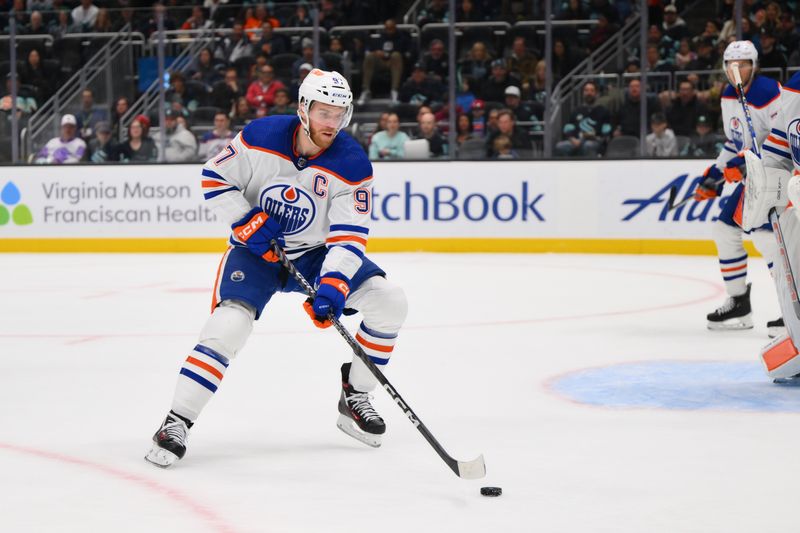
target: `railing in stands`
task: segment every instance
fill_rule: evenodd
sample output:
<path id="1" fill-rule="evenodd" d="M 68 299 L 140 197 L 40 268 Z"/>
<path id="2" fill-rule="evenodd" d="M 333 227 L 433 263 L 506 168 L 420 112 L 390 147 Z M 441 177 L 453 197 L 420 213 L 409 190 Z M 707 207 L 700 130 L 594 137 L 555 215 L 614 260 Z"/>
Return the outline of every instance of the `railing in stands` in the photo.
<path id="1" fill-rule="evenodd" d="M 144 45 L 144 34 L 129 31 L 129 26 L 121 31 L 114 33 L 78 33 L 65 35 L 62 39 L 108 39 L 107 43 L 98 49 L 93 56 L 58 89 L 54 95 L 32 114 L 22 135 L 23 159 L 28 160 L 35 154 L 35 150 L 50 138 L 59 134 L 61 116 L 77 105 L 80 93 L 102 74 L 106 74 L 106 88 L 112 85 L 112 70 L 115 62 L 124 50 L 130 50 L 130 45 Z M 108 88 L 104 99 L 97 100 L 110 110 L 111 92 Z"/>

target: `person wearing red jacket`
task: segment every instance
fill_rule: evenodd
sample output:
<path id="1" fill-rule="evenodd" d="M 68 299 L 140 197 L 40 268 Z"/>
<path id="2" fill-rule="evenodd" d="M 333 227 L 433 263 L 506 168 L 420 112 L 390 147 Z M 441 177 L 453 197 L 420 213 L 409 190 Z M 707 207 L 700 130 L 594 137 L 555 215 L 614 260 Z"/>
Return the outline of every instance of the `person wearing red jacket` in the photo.
<path id="1" fill-rule="evenodd" d="M 246 98 L 250 107 L 254 109 L 259 107 L 263 103 L 271 107 L 274 103 L 275 93 L 280 89 L 286 89 L 285 85 L 279 80 L 276 80 L 273 67 L 269 65 L 265 65 L 260 68 L 257 80 L 253 81 L 249 86 L 247 91 Z"/>

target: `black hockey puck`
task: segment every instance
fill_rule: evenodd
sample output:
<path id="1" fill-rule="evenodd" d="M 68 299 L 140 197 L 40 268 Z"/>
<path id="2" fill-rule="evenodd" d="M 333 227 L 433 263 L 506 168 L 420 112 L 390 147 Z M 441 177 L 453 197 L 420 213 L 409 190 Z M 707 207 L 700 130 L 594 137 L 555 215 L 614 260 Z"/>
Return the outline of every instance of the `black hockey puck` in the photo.
<path id="1" fill-rule="evenodd" d="M 482 496 L 497 497 L 502 494 L 502 488 L 498 487 L 481 487 L 480 492 Z"/>

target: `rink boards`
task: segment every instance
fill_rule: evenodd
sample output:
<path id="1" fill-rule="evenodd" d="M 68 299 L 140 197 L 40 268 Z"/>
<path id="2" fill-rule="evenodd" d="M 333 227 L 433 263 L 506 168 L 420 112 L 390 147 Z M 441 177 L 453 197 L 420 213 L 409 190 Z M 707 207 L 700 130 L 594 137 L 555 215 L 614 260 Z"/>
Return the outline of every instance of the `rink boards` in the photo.
<path id="1" fill-rule="evenodd" d="M 711 225 L 731 191 L 727 189 L 721 198 L 702 203 L 692 202 L 670 213 L 666 207 L 670 187 L 677 187 L 679 200 L 692 192 L 709 160 L 635 160 L 631 161 L 453 162 L 417 162 L 375 163 L 375 180 L 370 205 L 372 223 L 368 251 L 680 253 L 687 254 L 715 254 L 710 235 Z M 205 205 L 200 185 L 200 165 L 179 165 L 24 167 L 0 167 L 0 252 L 207 252 L 225 249 L 227 229 Z"/>

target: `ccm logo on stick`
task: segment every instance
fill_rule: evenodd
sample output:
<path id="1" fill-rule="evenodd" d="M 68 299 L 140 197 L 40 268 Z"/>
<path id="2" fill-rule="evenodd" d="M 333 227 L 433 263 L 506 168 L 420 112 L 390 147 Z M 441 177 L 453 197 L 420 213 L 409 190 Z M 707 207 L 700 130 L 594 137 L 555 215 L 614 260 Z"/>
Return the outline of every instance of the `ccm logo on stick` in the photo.
<path id="1" fill-rule="evenodd" d="M 384 384 L 384 388 L 389 394 L 392 398 L 406 415 L 415 427 L 418 427 L 420 423 L 415 417 L 411 410 L 407 407 L 399 396 L 388 383 Z"/>

